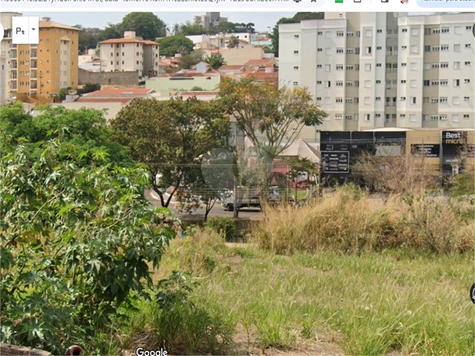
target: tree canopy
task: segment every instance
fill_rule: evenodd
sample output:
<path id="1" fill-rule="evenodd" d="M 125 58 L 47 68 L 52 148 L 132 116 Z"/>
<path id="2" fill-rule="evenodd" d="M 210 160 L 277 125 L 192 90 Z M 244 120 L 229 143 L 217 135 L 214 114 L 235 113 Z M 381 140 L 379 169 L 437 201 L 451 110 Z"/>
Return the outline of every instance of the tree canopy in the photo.
<path id="1" fill-rule="evenodd" d="M 151 12 L 134 12 L 128 14 L 123 18 L 120 26 L 122 30 L 122 32 L 127 31 L 135 31 L 137 36 L 141 37 L 145 40 L 154 40 L 159 37 L 163 37 L 166 36 L 166 25 L 164 22 Z"/>
<path id="2" fill-rule="evenodd" d="M 211 149 L 223 147 L 225 140 L 229 133 L 229 120 L 223 116 L 223 111 L 219 101 L 203 102 L 194 97 L 185 100 L 178 98 L 162 102 L 151 99 L 136 99 L 129 105 L 120 111 L 116 119 L 111 122 L 115 140 L 119 143 L 126 146 L 132 158 L 148 167 L 153 177 L 160 175 L 160 183 L 152 178 L 151 184 L 156 193 L 160 196 L 162 206 L 168 206 L 174 193 L 166 197 L 165 192 L 167 187 L 183 188 L 190 189 L 200 176 L 199 169 L 203 155 Z"/>
<path id="3" fill-rule="evenodd" d="M 261 148 L 272 160 L 293 143 L 305 125 L 311 126 L 319 125 L 327 114 L 318 108 L 308 90 L 303 88 L 276 88 L 273 84 L 257 82 L 253 77 L 239 80 L 226 79 L 219 84 L 219 96 L 222 100 L 228 114 L 233 116 L 242 130 L 255 146 Z"/>
<path id="4" fill-rule="evenodd" d="M 160 45 L 160 54 L 169 57 L 173 56 L 176 54 L 180 54 L 184 55 L 189 54 L 193 51 L 194 46 L 193 42 L 189 39 L 182 35 L 177 35 L 175 36 L 168 36 L 161 39 L 157 41 Z"/>
<path id="5" fill-rule="evenodd" d="M 112 316 L 121 304 L 130 302 L 134 296 L 143 295 L 153 285 L 149 266 L 158 267 L 164 247 L 174 235 L 174 220 L 166 209 L 152 209 L 143 197 L 144 186 L 150 181 L 149 171 L 134 164 L 121 165 L 122 159 L 113 159 L 115 150 L 126 151 L 111 140 L 101 112 L 84 109 L 78 112 L 57 108 L 47 108 L 40 117 L 32 117 L 24 111 L 20 103 L 1 107 L 1 131 L 0 208 L 3 213 L 0 233 L 2 240 L 0 252 L 2 273 L 1 294 L 2 325 L 1 342 L 41 348 L 57 354 L 63 354 L 66 347 L 78 342 L 87 344 L 89 354 L 105 354 L 109 352 L 101 334 L 110 332 Z"/>

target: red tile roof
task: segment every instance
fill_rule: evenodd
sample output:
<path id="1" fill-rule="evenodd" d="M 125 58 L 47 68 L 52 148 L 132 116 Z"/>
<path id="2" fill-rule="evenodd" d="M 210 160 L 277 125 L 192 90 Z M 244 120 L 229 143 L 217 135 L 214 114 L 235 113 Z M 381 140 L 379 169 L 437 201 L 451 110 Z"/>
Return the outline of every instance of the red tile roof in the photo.
<path id="1" fill-rule="evenodd" d="M 134 99 L 132 98 L 95 98 L 81 97 L 76 100 L 78 102 L 120 102 L 124 104 L 128 103 L 130 101 Z"/>
<path id="2" fill-rule="evenodd" d="M 155 45 L 159 46 L 159 43 L 153 41 L 147 40 L 141 42 L 145 43 L 143 44 L 150 45 Z"/>
<path id="3" fill-rule="evenodd" d="M 91 92 L 86 94 L 85 93 L 83 97 L 88 97 L 112 95 L 145 95 L 149 93 L 153 92 L 153 89 L 135 88 L 109 88 L 111 89 L 107 89 Z"/>
<path id="4" fill-rule="evenodd" d="M 274 63 L 274 59 L 252 59 L 243 64 L 246 66 L 256 66 L 254 65 L 264 66 L 268 64 L 272 64 Z"/>
<path id="5" fill-rule="evenodd" d="M 219 70 L 239 70 L 244 66 L 240 65 L 225 65 L 221 67 L 220 66 Z"/>
<path id="6" fill-rule="evenodd" d="M 99 42 L 99 44 L 110 44 L 127 43 L 143 43 L 144 41 L 136 39 L 122 38 L 118 38 L 120 39 L 111 39 Z"/>
<path id="7" fill-rule="evenodd" d="M 61 24 L 56 22 L 50 21 L 39 21 L 39 25 L 40 29 L 45 28 L 59 28 L 63 29 L 79 31 L 79 29 L 75 27 L 70 26 Z"/>

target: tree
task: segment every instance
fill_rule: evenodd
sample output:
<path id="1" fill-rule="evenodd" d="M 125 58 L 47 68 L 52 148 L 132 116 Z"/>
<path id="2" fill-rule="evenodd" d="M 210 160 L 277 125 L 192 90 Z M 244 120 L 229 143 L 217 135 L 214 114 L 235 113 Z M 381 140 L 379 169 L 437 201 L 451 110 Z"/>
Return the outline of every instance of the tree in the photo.
<path id="1" fill-rule="evenodd" d="M 189 21 L 187 21 L 186 24 L 181 24 L 180 27 L 180 33 L 186 36 L 191 35 L 201 35 L 208 34 L 209 31 L 206 28 L 201 25 L 197 24 L 193 24 Z"/>
<path id="2" fill-rule="evenodd" d="M 203 51 L 201 50 L 196 50 L 191 52 L 191 53 L 181 57 L 179 63 L 179 68 L 182 69 L 188 69 L 197 64 L 203 60 Z"/>
<path id="3" fill-rule="evenodd" d="M 97 45 L 99 35 L 102 31 L 98 28 L 84 28 L 80 25 L 73 26 L 80 30 L 78 34 L 78 49 L 80 53 L 84 53 L 88 49 L 95 49 Z"/>
<path id="4" fill-rule="evenodd" d="M 145 295 L 147 288 L 153 288 L 149 265 L 157 267 L 166 244 L 175 236 L 174 227 L 175 221 L 166 209 L 152 210 L 143 197 L 144 186 L 150 179 L 146 170 L 134 165 L 126 167 L 113 164 L 104 148 L 89 155 L 87 146 L 92 138 L 98 146 L 108 147 L 107 136 L 102 133 L 108 127 L 97 122 L 100 112 L 84 111 L 73 121 L 69 111 L 49 109 L 42 119 L 54 116 L 42 127 L 42 123 L 24 112 L 21 104 L 1 107 L 0 115 L 9 121 L 1 126 L 1 145 L 2 151 L 0 175 L 0 208 L 3 213 L 0 227 L 2 282 L 0 286 L 1 295 L 2 325 L 1 342 L 43 348 L 56 354 L 62 354 L 66 347 L 77 341 L 88 345 L 88 353 L 106 354 L 110 352 L 100 336 L 114 331 L 110 321 L 120 305 L 131 302 L 135 295 Z M 40 130 L 25 130 L 25 123 L 38 126 Z"/>
<path id="5" fill-rule="evenodd" d="M 111 125 L 117 142 L 126 146 L 132 158 L 146 165 L 154 178 L 151 182 L 152 189 L 159 195 L 162 206 L 167 207 L 178 189 L 190 190 L 197 179 L 199 169 L 203 155 L 211 149 L 222 147 L 229 132 L 229 120 L 223 116 L 223 111 L 219 101 L 201 102 L 194 97 L 186 100 L 179 98 L 161 102 L 151 99 L 136 99 L 129 105 L 121 110 Z M 171 186 L 175 188 L 167 198 L 165 194 L 166 189 Z M 157 174 L 161 176 L 160 181 L 156 181 Z"/>
<path id="6" fill-rule="evenodd" d="M 308 90 L 303 88 L 277 88 L 271 84 L 258 82 L 252 77 L 239 80 L 226 79 L 219 84 L 219 96 L 223 102 L 227 114 L 232 116 L 251 141 L 258 156 L 256 159 L 271 162 L 262 166 L 267 169 L 268 181 L 262 184 L 269 184 L 272 178 L 270 171 L 273 160 L 296 140 L 304 126 L 312 126 L 319 125 L 327 114 L 318 108 Z"/>
<path id="7" fill-rule="evenodd" d="M 303 20 L 314 19 L 324 19 L 324 12 L 318 12 L 317 13 L 311 12 L 299 12 L 291 18 L 281 18 L 274 27 L 272 32 L 269 36 L 272 41 L 273 52 L 277 58 L 279 55 L 279 25 L 289 23 L 298 23 Z"/>
<path id="8" fill-rule="evenodd" d="M 233 35 L 232 35 L 229 40 L 228 47 L 231 48 L 237 48 L 239 44 L 239 41 L 237 37 Z"/>
<path id="9" fill-rule="evenodd" d="M 180 32 L 180 25 L 178 24 L 174 24 L 173 29 L 173 35 L 175 36 L 179 34 Z"/>
<path id="10" fill-rule="evenodd" d="M 120 27 L 120 24 L 116 24 L 108 23 L 108 25 L 98 34 L 97 38 L 98 42 L 103 41 L 110 39 L 114 39 L 121 38 L 123 34 L 123 33 Z"/>
<path id="11" fill-rule="evenodd" d="M 222 55 L 220 54 L 212 54 L 206 58 L 205 61 L 209 66 L 209 67 L 213 69 L 217 69 L 226 64 Z"/>
<path id="12" fill-rule="evenodd" d="M 161 39 L 157 41 L 160 45 L 160 54 L 169 57 L 173 56 L 176 54 L 180 54 L 185 55 L 190 53 L 193 51 L 194 45 L 192 41 L 181 34 L 176 36 L 169 36 Z"/>
<path id="13" fill-rule="evenodd" d="M 226 79 L 219 84 L 219 96 L 222 100 L 228 114 L 233 116 L 255 147 L 261 147 L 273 159 L 290 146 L 298 136 L 305 125 L 310 126 L 319 125 L 327 114 L 318 108 L 308 90 L 303 88 L 277 88 L 271 84 L 258 82 L 252 77 L 239 80 Z"/>
<path id="14" fill-rule="evenodd" d="M 134 12 L 126 15 L 122 20 L 120 27 L 122 30 L 122 32 L 127 31 L 135 31 L 137 36 L 141 37 L 145 40 L 154 40 L 159 37 L 166 37 L 166 24 L 154 14 L 150 12 Z"/>

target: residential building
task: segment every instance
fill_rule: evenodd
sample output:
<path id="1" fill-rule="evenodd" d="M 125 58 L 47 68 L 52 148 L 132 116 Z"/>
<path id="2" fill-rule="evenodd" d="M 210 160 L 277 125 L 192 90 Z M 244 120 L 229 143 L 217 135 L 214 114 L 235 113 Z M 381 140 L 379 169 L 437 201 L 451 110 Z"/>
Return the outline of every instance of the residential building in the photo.
<path id="1" fill-rule="evenodd" d="M 304 128 L 301 138 L 317 140 L 319 130 L 355 131 L 370 128 L 398 127 L 411 128 L 455 128 L 474 127 L 474 85 L 475 39 L 471 34 L 473 23 L 473 13 L 466 13 L 410 16 L 405 13 L 325 13 L 325 20 L 308 20 L 295 24 L 282 24 L 279 28 L 279 86 L 307 87 L 315 99 L 329 115 L 321 126 Z"/>
<path id="2" fill-rule="evenodd" d="M 73 27 L 54 22 L 49 18 L 43 18 L 39 23 L 39 44 L 23 45 L 12 44 L 12 17 L 21 16 L 21 13 L 1 13 L 1 22 L 5 29 L 5 34 L 1 44 L 1 63 L 6 79 L 2 85 L 1 98 L 2 102 L 17 99 L 34 102 L 43 101 L 54 101 L 58 96 L 61 88 L 78 87 L 78 29 Z"/>
<path id="3" fill-rule="evenodd" d="M 124 33 L 124 38 L 118 39 L 111 39 L 103 41 L 99 43 L 100 47 L 101 71 L 106 72 L 128 72 L 135 71 L 139 73 L 139 77 L 154 76 L 158 74 L 159 68 L 159 44 L 149 40 L 144 40 L 137 38 L 134 31 L 128 31 Z"/>
<path id="4" fill-rule="evenodd" d="M 203 73 L 192 71 L 187 71 L 185 72 L 181 72 L 170 74 L 166 74 L 146 80 L 145 87 L 148 89 L 152 89 L 164 96 L 170 95 L 174 92 L 181 91 L 206 91 L 210 92 L 216 90 L 221 80 L 221 75 L 216 71 L 208 71 Z"/>

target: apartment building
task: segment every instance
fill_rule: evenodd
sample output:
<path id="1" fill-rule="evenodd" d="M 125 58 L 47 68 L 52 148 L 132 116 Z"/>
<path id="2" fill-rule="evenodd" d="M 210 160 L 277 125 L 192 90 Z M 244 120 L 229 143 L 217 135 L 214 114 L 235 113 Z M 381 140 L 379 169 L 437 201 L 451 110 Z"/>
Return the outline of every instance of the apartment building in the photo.
<path id="1" fill-rule="evenodd" d="M 1 13 L 1 22 L 5 29 L 4 38 L 1 43 L 0 64 L 6 79 L 2 80 L 0 92 L 1 96 L 0 100 L 4 102 L 17 98 L 27 100 L 48 102 L 53 101 L 58 97 L 60 89 L 68 87 L 78 87 L 78 66 L 77 62 L 78 50 L 78 29 L 73 27 L 54 22 L 49 18 L 43 18 L 39 23 L 39 44 L 25 45 L 12 44 L 12 17 L 21 16 L 21 13 Z"/>
<path id="2" fill-rule="evenodd" d="M 208 30 L 212 27 L 216 27 L 222 22 L 227 22 L 228 18 L 220 16 L 220 12 L 206 12 L 205 15 L 199 16 L 194 16 L 194 21 L 192 22 L 196 25 L 200 25 L 204 27 L 204 28 Z"/>
<path id="3" fill-rule="evenodd" d="M 100 47 L 101 71 L 106 72 L 122 72 L 135 71 L 139 73 L 139 77 L 150 76 L 157 76 L 159 69 L 159 44 L 149 40 L 143 40 L 136 38 L 135 31 L 128 31 L 124 33 L 124 38 L 118 39 L 111 39 L 103 41 L 99 43 Z"/>
<path id="4" fill-rule="evenodd" d="M 279 86 L 296 86 L 307 87 L 328 115 L 323 124 L 317 127 L 305 127 L 300 137 L 309 140 L 318 140 L 318 130 L 351 131 L 372 128 L 397 127 L 417 128 L 421 127 L 457 128 L 474 126 L 474 38 L 471 34 L 473 22 L 473 13 L 445 14 L 425 16 L 410 16 L 405 13 L 326 13 L 323 20 L 308 20 L 295 24 L 284 24 L 279 26 Z"/>

